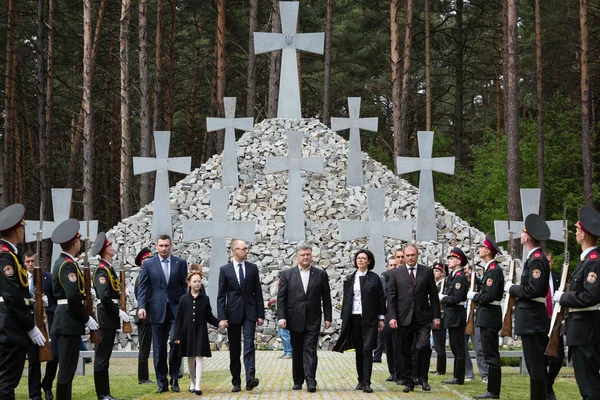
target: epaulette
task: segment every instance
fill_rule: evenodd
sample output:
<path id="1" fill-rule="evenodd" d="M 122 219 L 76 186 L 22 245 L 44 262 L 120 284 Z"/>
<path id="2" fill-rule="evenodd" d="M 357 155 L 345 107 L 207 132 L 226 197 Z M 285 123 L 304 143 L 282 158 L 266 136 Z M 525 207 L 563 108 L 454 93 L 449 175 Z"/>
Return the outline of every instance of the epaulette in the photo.
<path id="1" fill-rule="evenodd" d="M 461 275 L 461 271 L 459 271 L 454 275 L 456 276 L 460 276 Z"/>
<path id="2" fill-rule="evenodd" d="M 107 264 L 106 262 L 102 261 L 100 261 L 100 263 L 98 267 L 99 268 L 106 268 Z"/>
<path id="3" fill-rule="evenodd" d="M 494 270 L 496 267 L 496 263 L 494 262 L 492 262 L 489 267 L 488 269 L 490 270 Z"/>
<path id="4" fill-rule="evenodd" d="M 536 251 L 534 254 L 534 257 L 537 258 L 541 258 L 541 253 L 540 251 Z"/>
<path id="5" fill-rule="evenodd" d="M 9 246 L 4 243 L 2 243 L 1 246 L 1 251 L 4 252 L 11 252 L 11 250 Z"/>
<path id="6" fill-rule="evenodd" d="M 598 253 L 596 251 L 592 251 L 590 254 L 590 259 L 593 260 L 597 260 L 598 258 Z"/>
<path id="7" fill-rule="evenodd" d="M 67 262 L 71 262 L 71 263 L 75 261 L 69 256 L 65 255 L 66 260 Z"/>

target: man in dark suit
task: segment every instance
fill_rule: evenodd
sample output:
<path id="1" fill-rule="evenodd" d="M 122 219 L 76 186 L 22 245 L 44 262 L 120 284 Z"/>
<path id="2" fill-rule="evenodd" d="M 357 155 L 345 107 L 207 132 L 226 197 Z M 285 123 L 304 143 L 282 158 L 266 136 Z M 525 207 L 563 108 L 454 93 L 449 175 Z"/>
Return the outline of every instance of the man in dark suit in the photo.
<path id="1" fill-rule="evenodd" d="M 410 375 L 418 379 L 422 386 L 423 390 L 429 391 L 428 376 L 429 361 L 430 333 L 433 324 L 433 329 L 440 329 L 440 307 L 438 299 L 437 289 L 432 269 L 417 263 L 418 251 L 415 245 L 409 243 L 404 249 L 405 265 L 397 268 L 393 272 L 387 287 L 388 299 L 388 312 L 389 324 L 392 329 L 397 329 L 398 342 L 404 356 L 408 357 L 412 349 L 413 341 L 409 338 L 414 337 L 416 349 L 416 368 Z M 404 393 L 414 390 L 414 381 L 410 378 L 405 384 Z M 400 367 L 411 368 L 408 363 L 400 363 Z"/>
<path id="2" fill-rule="evenodd" d="M 41 400 L 41 392 L 43 389 L 46 400 L 50 400 L 54 398 L 52 391 L 53 382 L 56 375 L 58 364 L 58 357 L 56 345 L 56 340 L 51 340 L 51 348 L 53 360 L 46 362 L 46 371 L 43 381 L 41 378 L 41 364 L 39 360 L 39 355 L 40 347 L 33 343 L 29 346 L 27 355 L 28 361 L 28 384 L 29 398 L 33 400 Z M 43 272 L 43 292 L 45 296 L 46 310 L 48 321 L 48 326 L 52 326 L 56 306 L 56 302 L 52 290 L 52 278 L 51 274 L 47 272 Z M 33 298 L 35 293 L 34 274 L 36 252 L 29 250 L 24 253 L 24 263 L 28 273 L 29 290 Z"/>
<path id="3" fill-rule="evenodd" d="M 256 325 L 263 326 L 265 316 L 262 291 L 258 269 L 256 265 L 246 261 L 248 252 L 248 245 L 243 240 L 232 240 L 232 260 L 220 268 L 217 302 L 217 308 L 220 329 L 228 328 L 228 334 L 230 350 L 230 369 L 232 376 L 232 392 L 239 392 L 241 388 L 241 365 L 240 361 L 241 345 L 241 335 L 243 329 L 244 341 L 244 365 L 246 373 L 246 390 L 251 390 L 259 384 L 259 379 L 255 377 L 255 333 Z"/>
<path id="4" fill-rule="evenodd" d="M 397 357 L 395 357 L 396 352 L 394 351 L 395 335 L 392 334 L 387 315 L 386 317 L 383 331 L 378 332 L 378 346 L 374 353 L 373 362 L 375 362 L 375 358 L 380 348 L 379 342 L 381 339 L 382 345 L 382 351 L 385 349 L 388 367 L 389 374 L 391 375 L 385 380 L 391 382 L 396 380 L 396 367 Z M 395 256 L 388 258 L 387 270 L 381 274 L 381 280 L 384 292 L 384 296 L 386 297 L 386 307 L 387 305 L 387 288 L 392 272 L 399 265 Z M 382 356 L 379 353 L 379 358 Z"/>
<path id="5" fill-rule="evenodd" d="M 146 302 L 146 319 L 140 319 L 136 311 L 135 320 L 138 331 L 138 347 L 139 351 L 138 356 L 138 384 L 150 384 L 155 383 L 149 379 L 149 371 L 148 362 L 152 341 L 152 330 L 149 316 L 151 311 L 149 293 Z M 141 267 L 144 260 L 152 257 L 152 254 L 149 248 L 145 247 L 136 255 L 135 262 L 136 266 Z M 140 279 L 141 273 L 137 277 L 134 287 L 134 292 L 136 300 L 138 300 Z"/>
<path id="6" fill-rule="evenodd" d="M 173 342 L 174 334 L 174 324 L 180 299 L 187 290 L 187 274 L 188 270 L 186 261 L 171 254 L 171 237 L 164 234 L 158 237 L 156 246 L 158 254 L 143 262 L 138 295 L 138 316 L 141 320 L 146 318 L 146 308 L 149 303 L 153 312 L 148 316 L 152 325 L 153 357 L 158 388 L 157 393 L 168 392 L 168 384 L 167 375 L 169 375 L 172 391 L 179 392 L 178 376 L 181 363 L 178 346 Z M 167 341 L 170 345 L 169 361 L 167 366 Z"/>
<path id="7" fill-rule="evenodd" d="M 325 322 L 325 329 L 330 329 L 332 317 L 332 309 L 329 283 L 327 273 L 322 269 L 312 266 L 312 248 L 305 243 L 299 243 L 296 248 L 298 266 L 282 272 L 280 276 L 280 281 L 277 299 L 279 326 L 290 330 L 292 350 L 293 390 L 300 390 L 306 379 L 308 392 L 315 392 L 317 384 L 315 379 L 317 364 L 317 344 L 323 313 Z"/>

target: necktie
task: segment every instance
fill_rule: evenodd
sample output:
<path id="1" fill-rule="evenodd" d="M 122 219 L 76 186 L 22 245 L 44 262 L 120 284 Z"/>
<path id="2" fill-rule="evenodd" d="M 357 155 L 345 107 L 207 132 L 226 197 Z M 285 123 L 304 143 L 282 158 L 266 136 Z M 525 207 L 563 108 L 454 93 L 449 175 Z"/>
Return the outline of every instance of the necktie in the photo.
<path id="1" fill-rule="evenodd" d="M 410 272 L 410 277 L 412 285 L 414 286 L 415 282 L 414 268 L 409 268 Z"/>
<path id="2" fill-rule="evenodd" d="M 239 283 L 241 288 L 243 289 L 244 287 L 245 280 L 242 265 L 241 263 L 238 264 L 239 276 Z"/>
<path id="3" fill-rule="evenodd" d="M 168 283 L 169 281 L 169 268 L 168 259 L 164 259 L 162 260 L 163 266 L 163 270 L 165 277 L 166 282 Z"/>
<path id="4" fill-rule="evenodd" d="M 552 295 L 550 287 L 549 288 L 546 297 L 546 304 L 548 316 L 550 319 L 552 316 L 553 310 L 553 306 Z"/>

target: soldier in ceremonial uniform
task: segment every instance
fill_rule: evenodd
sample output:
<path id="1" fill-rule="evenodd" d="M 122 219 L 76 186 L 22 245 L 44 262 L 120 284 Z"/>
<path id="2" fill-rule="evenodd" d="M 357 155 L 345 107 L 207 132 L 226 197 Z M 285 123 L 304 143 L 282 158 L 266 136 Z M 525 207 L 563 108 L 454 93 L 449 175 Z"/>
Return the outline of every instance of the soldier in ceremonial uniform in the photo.
<path id="1" fill-rule="evenodd" d="M 479 256 L 486 263 L 480 293 L 469 291 L 466 297 L 478 304 L 475 325 L 480 331 L 483 353 L 487 369 L 488 384 L 486 393 L 474 398 L 488 398 L 499 399 L 501 383 L 501 375 L 500 358 L 498 344 L 498 333 L 502 326 L 502 318 L 501 301 L 503 296 L 504 278 L 502 269 L 494 259 L 495 255 L 500 251 L 491 234 L 487 234 L 479 249 Z"/>
<path id="2" fill-rule="evenodd" d="M 81 335 L 85 334 L 86 326 L 91 330 L 98 330 L 98 325 L 94 319 L 88 315 L 84 304 L 85 294 L 85 287 L 84 278 L 75 258 L 81 247 L 79 229 L 81 224 L 75 219 L 69 219 L 59 224 L 53 232 L 51 238 L 53 242 L 61 246 L 62 251 L 55 263 L 52 272 L 53 290 L 57 303 L 51 334 L 56 336 L 58 346 L 59 366 L 56 395 L 57 400 L 72 400 L 72 381 L 74 377 L 78 361 Z"/>
<path id="3" fill-rule="evenodd" d="M 97 307 L 97 313 L 101 342 L 95 345 L 94 380 L 98 400 L 115 400 L 110 394 L 109 367 L 110 359 L 113 348 L 117 329 L 120 329 L 120 319 L 128 323 L 129 319 L 128 314 L 119 308 L 120 292 L 120 284 L 116 273 L 111 264 L 112 259 L 115 253 L 114 248 L 104 232 L 100 232 L 97 236 L 91 250 L 91 256 L 99 255 L 101 259 L 99 265 L 94 274 L 94 285 L 98 299 L 100 303 Z"/>
<path id="4" fill-rule="evenodd" d="M 600 274 L 600 253 L 597 247 L 598 239 L 600 235 L 600 214 L 590 206 L 582 206 L 578 213 L 579 220 L 576 225 L 576 239 L 582 250 L 580 261 L 570 277 L 570 291 L 566 292 L 556 291 L 554 295 L 554 301 L 558 301 L 562 307 L 569 307 L 567 319 L 567 333 L 566 340 L 569 347 L 569 355 L 572 359 L 576 380 L 581 395 L 584 400 L 598 399 L 600 395 L 600 285 L 598 278 Z"/>
<path id="5" fill-rule="evenodd" d="M 468 289 L 468 282 L 464 273 L 461 268 L 467 264 L 467 258 L 464 252 L 456 246 L 448 256 L 448 266 L 451 274 L 448 278 L 445 294 L 439 293 L 440 302 L 445 305 L 444 325 L 444 329 L 448 329 L 449 342 L 454 358 L 454 365 L 453 378 L 442 382 L 449 384 L 464 384 L 465 376 L 465 341 L 466 315 L 465 302 Z"/>
<path id="6" fill-rule="evenodd" d="M 149 317 L 143 319 L 139 319 L 136 311 L 135 320 L 138 330 L 138 384 L 153 384 L 154 382 L 149 379 L 149 371 L 148 362 L 152 341 L 152 329 Z M 140 267 L 145 259 L 152 257 L 152 254 L 149 248 L 145 247 L 136 255 L 135 264 Z M 137 301 L 141 272 L 136 278 L 134 290 L 136 299 Z M 150 315 L 150 300 L 146 307 L 146 313 Z"/>
<path id="7" fill-rule="evenodd" d="M 40 346 L 44 345 L 45 339 L 42 333 L 35 325 L 34 318 L 31 307 L 31 296 L 28 289 L 28 278 L 26 269 L 16 246 L 23 242 L 25 233 L 23 216 L 25 212 L 24 206 L 20 204 L 13 204 L 0 212 L 0 341 L 0 400 L 15 400 L 15 389 L 19 383 L 24 366 L 26 354 L 31 341 Z"/>
<path id="8" fill-rule="evenodd" d="M 447 363 L 445 343 L 446 341 L 446 329 L 444 326 L 444 310 L 441 308 L 441 328 L 436 330 L 432 330 L 433 343 L 433 347 L 436 351 L 436 369 L 433 373 L 433 375 L 445 375 Z M 441 293 L 442 284 L 445 280 L 445 269 L 443 264 L 439 261 L 434 263 L 433 268 L 434 275 L 438 292 L 438 294 Z"/>
<path id="9" fill-rule="evenodd" d="M 527 249 L 528 253 L 523 269 L 520 284 L 514 284 L 506 281 L 505 291 L 516 297 L 514 333 L 521 336 L 525 361 L 530 377 L 530 400 L 547 400 L 547 377 L 544 354 L 548 342 L 549 320 L 545 300 L 549 287 L 549 277 L 550 271 L 549 264 L 539 245 L 540 241 L 549 239 L 550 231 L 545 221 L 538 214 L 530 214 L 525 218 L 523 231 L 520 240 L 522 245 Z"/>

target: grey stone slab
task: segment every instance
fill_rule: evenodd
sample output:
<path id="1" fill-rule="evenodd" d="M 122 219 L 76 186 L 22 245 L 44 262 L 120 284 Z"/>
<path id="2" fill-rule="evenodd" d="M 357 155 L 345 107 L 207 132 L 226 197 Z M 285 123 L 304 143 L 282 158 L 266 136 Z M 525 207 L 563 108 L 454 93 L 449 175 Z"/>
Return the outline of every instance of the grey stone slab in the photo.
<path id="1" fill-rule="evenodd" d="M 172 227 L 170 201 L 170 191 L 168 173 L 170 171 L 186 174 L 191 173 L 191 157 L 180 157 L 168 158 L 171 134 L 170 131 L 155 131 L 154 135 L 156 158 L 144 157 L 133 157 L 133 170 L 135 175 L 156 171 L 156 175 L 154 201 L 154 211 L 152 221 L 152 230 L 151 237 L 153 241 L 160 235 L 165 233 L 172 237 Z"/>
<path id="2" fill-rule="evenodd" d="M 53 216 L 53 221 L 44 221 L 41 238 L 46 240 L 50 238 L 55 228 L 62 222 L 70 218 L 71 205 L 72 201 L 72 189 L 68 188 L 51 188 Z M 80 230 L 81 240 L 86 240 L 88 237 L 91 242 L 95 240 L 98 230 L 98 220 L 89 220 L 89 234 L 87 230 L 87 221 L 80 221 Z M 40 223 L 39 221 L 25 220 L 25 241 L 27 243 L 36 241 Z M 61 249 L 59 245 L 53 244 L 52 258 L 50 268 L 54 265 L 54 263 L 61 253 Z"/>
<path id="3" fill-rule="evenodd" d="M 299 81 L 296 51 L 300 50 L 323 55 L 324 45 L 324 33 L 296 33 L 299 3 L 294 1 L 280 3 L 280 9 L 282 33 L 254 32 L 254 47 L 255 55 L 281 49 L 282 54 L 277 118 L 302 118 Z"/>
<path id="4" fill-rule="evenodd" d="M 407 242 L 412 239 L 412 220 L 394 221 L 384 221 L 385 203 L 385 196 L 387 189 L 379 189 L 367 189 L 369 221 L 354 221 L 344 220 L 340 221 L 340 240 L 345 241 L 353 240 L 365 237 L 369 237 L 368 248 L 374 255 L 376 261 L 374 271 L 379 274 L 384 271 L 387 263 L 385 255 L 384 242 L 384 237 L 389 237 Z"/>
<path id="5" fill-rule="evenodd" d="M 378 125 L 378 117 L 364 118 L 359 118 L 361 97 L 348 97 L 349 118 L 331 117 L 331 130 L 336 131 L 350 129 L 348 160 L 346 186 L 362 186 L 364 181 L 363 177 L 362 156 L 360 136 L 360 129 L 376 132 Z"/>
<path id="6" fill-rule="evenodd" d="M 236 188 L 239 186 L 238 177 L 238 171 L 236 149 L 235 129 L 249 131 L 253 129 L 254 121 L 252 117 L 242 118 L 235 118 L 236 102 L 236 97 L 224 97 L 224 102 L 225 118 L 221 118 L 207 117 L 206 121 L 207 127 L 207 131 L 210 132 L 225 129 L 225 135 L 224 148 L 222 156 L 222 174 L 221 178 L 223 186 L 230 186 Z"/>
<path id="7" fill-rule="evenodd" d="M 210 206 L 212 214 L 212 221 L 199 221 L 183 220 L 182 224 L 183 232 L 183 240 L 187 242 L 199 240 L 206 238 L 212 238 L 212 243 L 210 257 L 210 267 L 209 284 L 207 290 L 207 294 L 210 298 L 213 311 L 216 312 L 216 300 L 218 292 L 218 285 L 219 269 L 229 261 L 226 238 L 240 239 L 250 243 L 254 241 L 256 226 L 256 221 L 243 222 L 235 221 L 227 221 L 227 211 L 229 204 L 229 189 L 212 189 L 210 196 Z"/>
<path id="8" fill-rule="evenodd" d="M 305 241 L 305 229 L 303 209 L 303 205 L 302 178 L 300 172 L 305 171 L 322 174 L 325 174 L 324 165 L 325 161 L 323 157 L 302 157 L 301 153 L 303 136 L 302 132 L 294 131 L 288 131 L 288 157 L 268 157 L 266 161 L 265 173 L 269 174 L 286 171 L 289 171 L 288 189 L 286 207 L 286 217 L 284 235 L 284 240 L 291 242 Z"/>
<path id="9" fill-rule="evenodd" d="M 416 239 L 419 241 L 428 241 L 437 239 L 437 227 L 435 211 L 435 206 L 434 189 L 432 171 L 454 175 L 454 169 L 455 157 L 450 157 L 432 158 L 432 153 L 434 132 L 430 131 L 418 131 L 419 158 L 407 157 L 397 157 L 397 175 L 418 171 L 420 171 L 418 209 Z"/>

